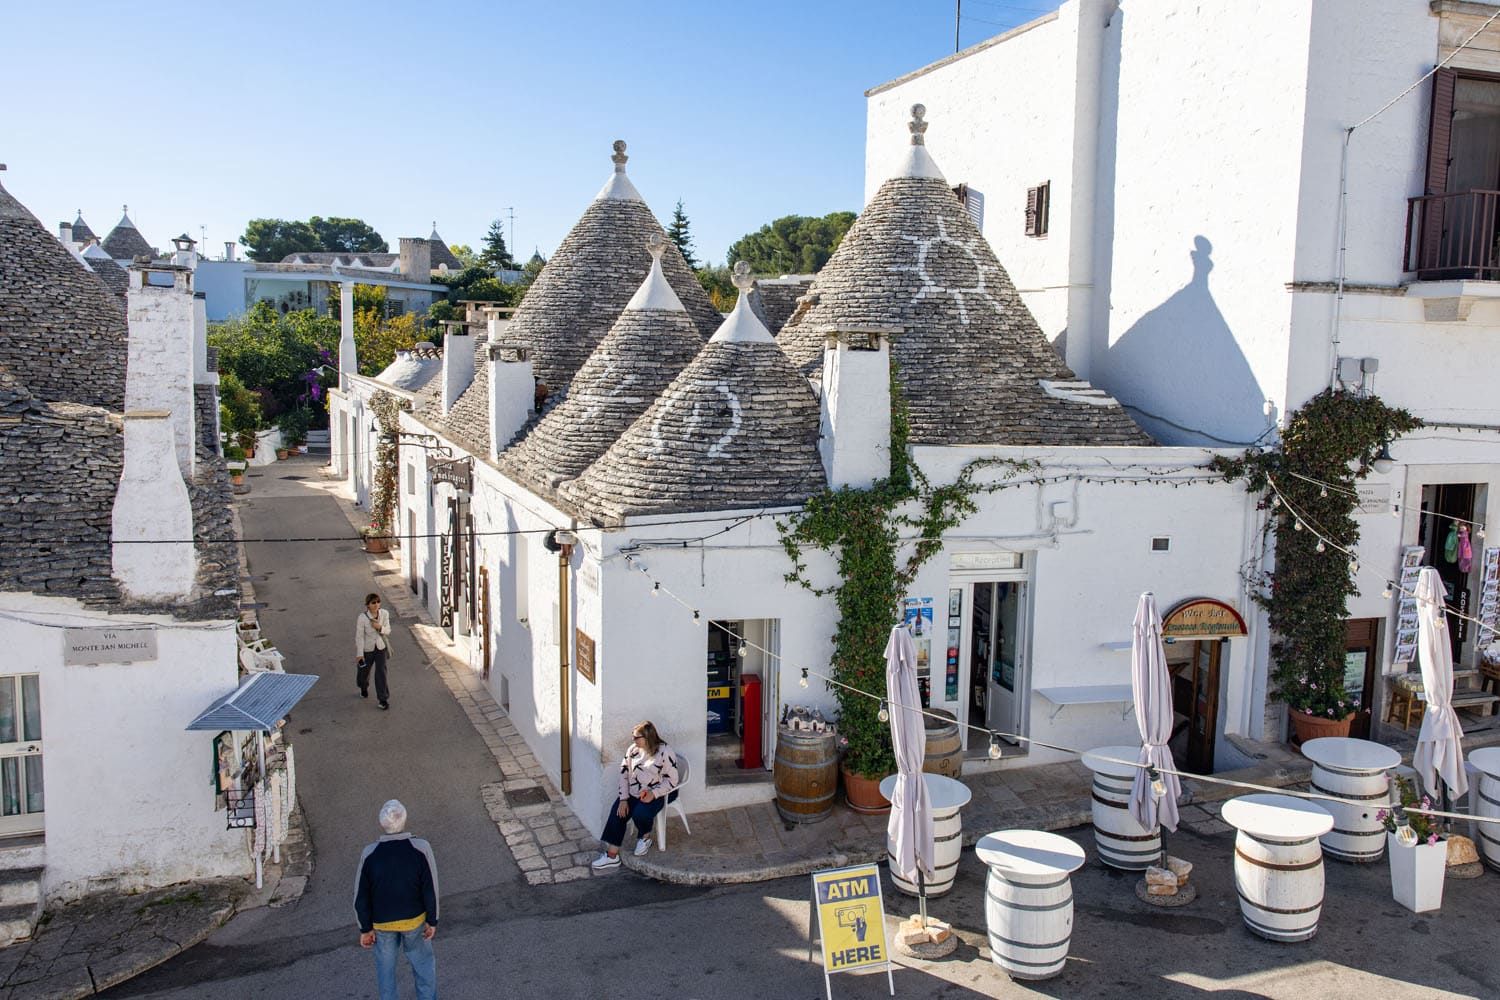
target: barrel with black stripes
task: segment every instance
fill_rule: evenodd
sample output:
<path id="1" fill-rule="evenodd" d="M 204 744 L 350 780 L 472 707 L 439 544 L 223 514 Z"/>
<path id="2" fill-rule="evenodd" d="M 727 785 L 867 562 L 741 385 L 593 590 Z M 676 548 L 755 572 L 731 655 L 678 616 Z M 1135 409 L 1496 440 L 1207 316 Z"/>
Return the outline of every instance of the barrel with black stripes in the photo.
<path id="1" fill-rule="evenodd" d="M 971 801 L 972 793 L 962 782 L 936 774 L 924 773 L 922 777 L 927 788 L 934 822 L 934 875 L 921 886 L 902 878 L 891 868 L 892 882 L 897 889 L 909 895 L 917 895 L 924 889 L 928 897 L 943 895 L 953 888 L 962 849 L 962 825 L 961 810 Z M 893 774 L 882 780 L 879 792 L 888 799 L 894 797 L 896 778 Z"/>
<path id="2" fill-rule="evenodd" d="M 1045 980 L 1061 973 L 1069 951 L 1074 907 L 1069 874 L 1084 863 L 1084 851 L 1064 837 L 1039 831 L 1009 830 L 985 836 L 976 845 L 976 855 L 989 866 L 985 908 L 988 941 L 992 960 L 1014 979 Z"/>
<path id="3" fill-rule="evenodd" d="M 1162 850 L 1160 827 L 1144 828 L 1129 811 L 1129 801 L 1136 768 L 1125 762 L 1136 760 L 1140 751 L 1137 747 L 1113 746 L 1098 748 L 1084 754 L 1082 760 L 1094 773 L 1092 789 L 1092 814 L 1096 845 L 1101 862 L 1116 869 L 1139 871 L 1160 862 Z"/>
<path id="4" fill-rule="evenodd" d="M 963 753 L 958 722 L 952 713 L 939 709 L 926 709 L 924 715 L 925 737 L 924 771 L 953 779 L 960 778 L 962 770 Z"/>
<path id="5" fill-rule="evenodd" d="M 815 823 L 827 818 L 833 810 L 838 778 L 838 764 L 836 736 L 831 732 L 815 733 L 779 728 L 777 738 L 777 746 L 773 770 L 777 810 L 785 821 L 795 823 Z"/>
<path id="6" fill-rule="evenodd" d="M 1492 747 L 1473 751 L 1469 756 L 1469 760 L 1478 771 L 1476 785 L 1470 789 L 1471 814 L 1476 817 L 1488 817 L 1500 821 L 1500 748 Z M 1481 822 L 1474 823 L 1480 855 L 1490 867 L 1500 869 L 1500 822 Z"/>
<path id="7" fill-rule="evenodd" d="M 1239 828 L 1235 848 L 1234 873 L 1243 919 L 1251 932 L 1275 942 L 1295 942 L 1308 940 L 1316 934 L 1324 896 L 1324 870 L 1320 837 L 1334 826 L 1331 814 L 1314 803 L 1282 795 L 1257 794 L 1232 800 L 1223 807 L 1224 820 Z"/>
<path id="8" fill-rule="evenodd" d="M 1329 856 L 1345 862 L 1368 863 L 1379 861 L 1384 852 L 1386 831 L 1376 815 L 1389 804 L 1389 770 L 1400 764 L 1400 755 L 1394 749 L 1360 739 L 1329 737 L 1305 741 L 1300 749 L 1313 763 L 1310 779 L 1310 791 L 1340 799 L 1336 802 L 1320 800 L 1319 805 L 1333 815 L 1333 828 L 1321 838 L 1323 850 Z"/>

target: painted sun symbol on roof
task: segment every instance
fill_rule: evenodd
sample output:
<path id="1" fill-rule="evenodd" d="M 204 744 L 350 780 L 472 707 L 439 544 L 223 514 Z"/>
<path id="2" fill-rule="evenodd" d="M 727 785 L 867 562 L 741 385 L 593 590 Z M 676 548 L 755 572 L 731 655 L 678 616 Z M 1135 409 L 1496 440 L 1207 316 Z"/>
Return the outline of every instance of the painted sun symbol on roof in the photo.
<path id="1" fill-rule="evenodd" d="M 947 295 L 952 297 L 959 313 L 960 321 L 965 325 L 969 324 L 968 307 L 975 299 L 983 299 L 998 313 L 1002 308 L 987 287 L 987 271 L 999 278 L 998 268 L 986 262 L 978 249 L 981 239 L 960 240 L 948 234 L 943 219 L 937 218 L 938 233 L 934 236 L 920 237 L 902 233 L 901 238 L 915 245 L 918 251 L 915 264 L 893 266 L 889 270 L 901 272 L 914 272 L 922 282 L 922 286 L 912 299 L 912 303 L 928 297 Z M 928 258 L 939 245 L 946 245 L 965 258 L 974 270 L 973 283 L 966 287 L 945 286 L 937 282 L 928 271 Z"/>

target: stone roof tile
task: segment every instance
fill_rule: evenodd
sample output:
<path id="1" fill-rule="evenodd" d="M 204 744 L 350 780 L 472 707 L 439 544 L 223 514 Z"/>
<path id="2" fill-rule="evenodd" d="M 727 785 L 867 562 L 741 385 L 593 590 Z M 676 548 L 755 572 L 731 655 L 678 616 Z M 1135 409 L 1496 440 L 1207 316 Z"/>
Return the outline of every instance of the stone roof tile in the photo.
<path id="1" fill-rule="evenodd" d="M 154 257 L 155 251 L 128 217 L 128 209 L 119 222 L 104 239 L 102 245 L 106 252 L 115 260 L 133 260 L 137 257 L 143 255 Z"/>

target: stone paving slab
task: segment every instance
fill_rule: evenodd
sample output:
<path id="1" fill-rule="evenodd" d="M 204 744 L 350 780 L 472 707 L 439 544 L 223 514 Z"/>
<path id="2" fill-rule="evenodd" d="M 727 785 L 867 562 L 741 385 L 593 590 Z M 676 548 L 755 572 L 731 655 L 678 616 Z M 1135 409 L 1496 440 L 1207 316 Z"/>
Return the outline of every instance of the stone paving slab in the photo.
<path id="1" fill-rule="evenodd" d="M 226 922 L 254 890 L 241 879 L 227 879 L 184 884 L 142 893 L 100 893 L 45 912 L 33 938 L 0 951 L 0 1000 L 63 1000 L 91 996 L 154 967 L 195 944 Z"/>

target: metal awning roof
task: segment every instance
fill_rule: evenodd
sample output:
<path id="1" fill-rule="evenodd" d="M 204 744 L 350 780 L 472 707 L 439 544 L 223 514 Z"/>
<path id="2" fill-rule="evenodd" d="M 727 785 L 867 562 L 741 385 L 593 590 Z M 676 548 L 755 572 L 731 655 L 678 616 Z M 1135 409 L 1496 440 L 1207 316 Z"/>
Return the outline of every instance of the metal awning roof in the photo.
<path id="1" fill-rule="evenodd" d="M 186 727 L 187 731 L 208 730 L 260 731 L 269 732 L 296 705 L 318 679 L 317 675 L 308 675 L 268 672 L 254 674 L 244 679 L 234 691 L 216 700 Z"/>

